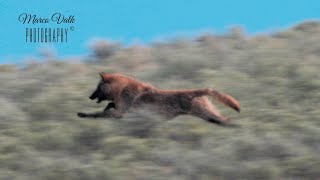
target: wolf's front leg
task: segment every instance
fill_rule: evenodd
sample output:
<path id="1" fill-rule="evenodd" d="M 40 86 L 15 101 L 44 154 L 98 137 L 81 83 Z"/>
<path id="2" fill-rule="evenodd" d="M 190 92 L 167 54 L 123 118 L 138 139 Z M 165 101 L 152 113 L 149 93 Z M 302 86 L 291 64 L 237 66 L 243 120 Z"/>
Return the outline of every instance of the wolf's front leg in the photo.
<path id="1" fill-rule="evenodd" d="M 110 102 L 104 110 L 105 111 L 107 111 L 113 108 L 114 108 L 115 110 L 116 106 L 114 102 Z"/>
<path id="2" fill-rule="evenodd" d="M 85 118 L 121 118 L 122 116 L 123 115 L 119 112 L 115 110 L 110 110 L 106 111 L 93 113 L 83 113 L 81 112 L 77 113 L 78 117 Z"/>

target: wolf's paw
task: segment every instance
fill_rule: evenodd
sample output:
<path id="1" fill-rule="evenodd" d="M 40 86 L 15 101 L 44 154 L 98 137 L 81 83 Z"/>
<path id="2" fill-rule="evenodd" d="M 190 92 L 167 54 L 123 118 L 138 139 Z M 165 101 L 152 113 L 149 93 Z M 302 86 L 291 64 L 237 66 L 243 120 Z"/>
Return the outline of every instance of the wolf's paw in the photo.
<path id="1" fill-rule="evenodd" d="M 85 113 L 78 112 L 77 114 L 78 116 L 79 117 L 83 118 L 87 116 Z"/>

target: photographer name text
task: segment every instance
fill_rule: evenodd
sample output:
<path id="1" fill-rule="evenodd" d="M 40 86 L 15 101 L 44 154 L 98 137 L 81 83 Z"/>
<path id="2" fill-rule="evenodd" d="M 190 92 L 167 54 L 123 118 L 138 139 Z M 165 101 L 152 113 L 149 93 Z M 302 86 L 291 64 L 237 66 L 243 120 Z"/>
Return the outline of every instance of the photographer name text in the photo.
<path id="1" fill-rule="evenodd" d="M 74 31 L 74 27 L 73 24 L 75 23 L 75 19 L 74 15 L 72 15 L 66 16 L 58 12 L 49 17 L 41 17 L 34 14 L 23 13 L 19 15 L 18 20 L 18 21 L 24 25 L 28 25 L 29 26 L 25 28 L 25 42 L 28 43 L 64 43 L 68 42 L 68 36 L 70 31 Z"/>

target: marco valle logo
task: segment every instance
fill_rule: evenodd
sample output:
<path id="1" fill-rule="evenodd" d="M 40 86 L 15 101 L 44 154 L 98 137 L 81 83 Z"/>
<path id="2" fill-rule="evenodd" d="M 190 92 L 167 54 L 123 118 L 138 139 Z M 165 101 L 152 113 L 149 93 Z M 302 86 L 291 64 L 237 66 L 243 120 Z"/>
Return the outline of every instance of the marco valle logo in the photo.
<path id="1" fill-rule="evenodd" d="M 74 29 L 75 18 L 73 15 L 66 16 L 60 13 L 55 13 L 48 17 L 41 17 L 34 14 L 23 13 L 18 16 L 18 21 L 27 26 L 25 29 L 25 42 L 28 43 L 68 43 L 69 33 L 75 30 Z"/>

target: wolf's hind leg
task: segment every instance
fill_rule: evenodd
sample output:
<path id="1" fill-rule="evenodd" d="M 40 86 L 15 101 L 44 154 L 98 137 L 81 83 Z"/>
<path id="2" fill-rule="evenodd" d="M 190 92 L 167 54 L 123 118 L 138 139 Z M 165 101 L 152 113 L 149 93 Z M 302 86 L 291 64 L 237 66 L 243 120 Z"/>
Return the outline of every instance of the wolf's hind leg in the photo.
<path id="1" fill-rule="evenodd" d="M 194 98 L 192 101 L 192 106 L 190 114 L 197 117 L 201 118 L 209 122 L 224 126 L 230 125 L 229 124 L 229 120 L 221 115 L 217 109 L 212 105 L 206 97 L 201 97 L 197 98 Z"/>

